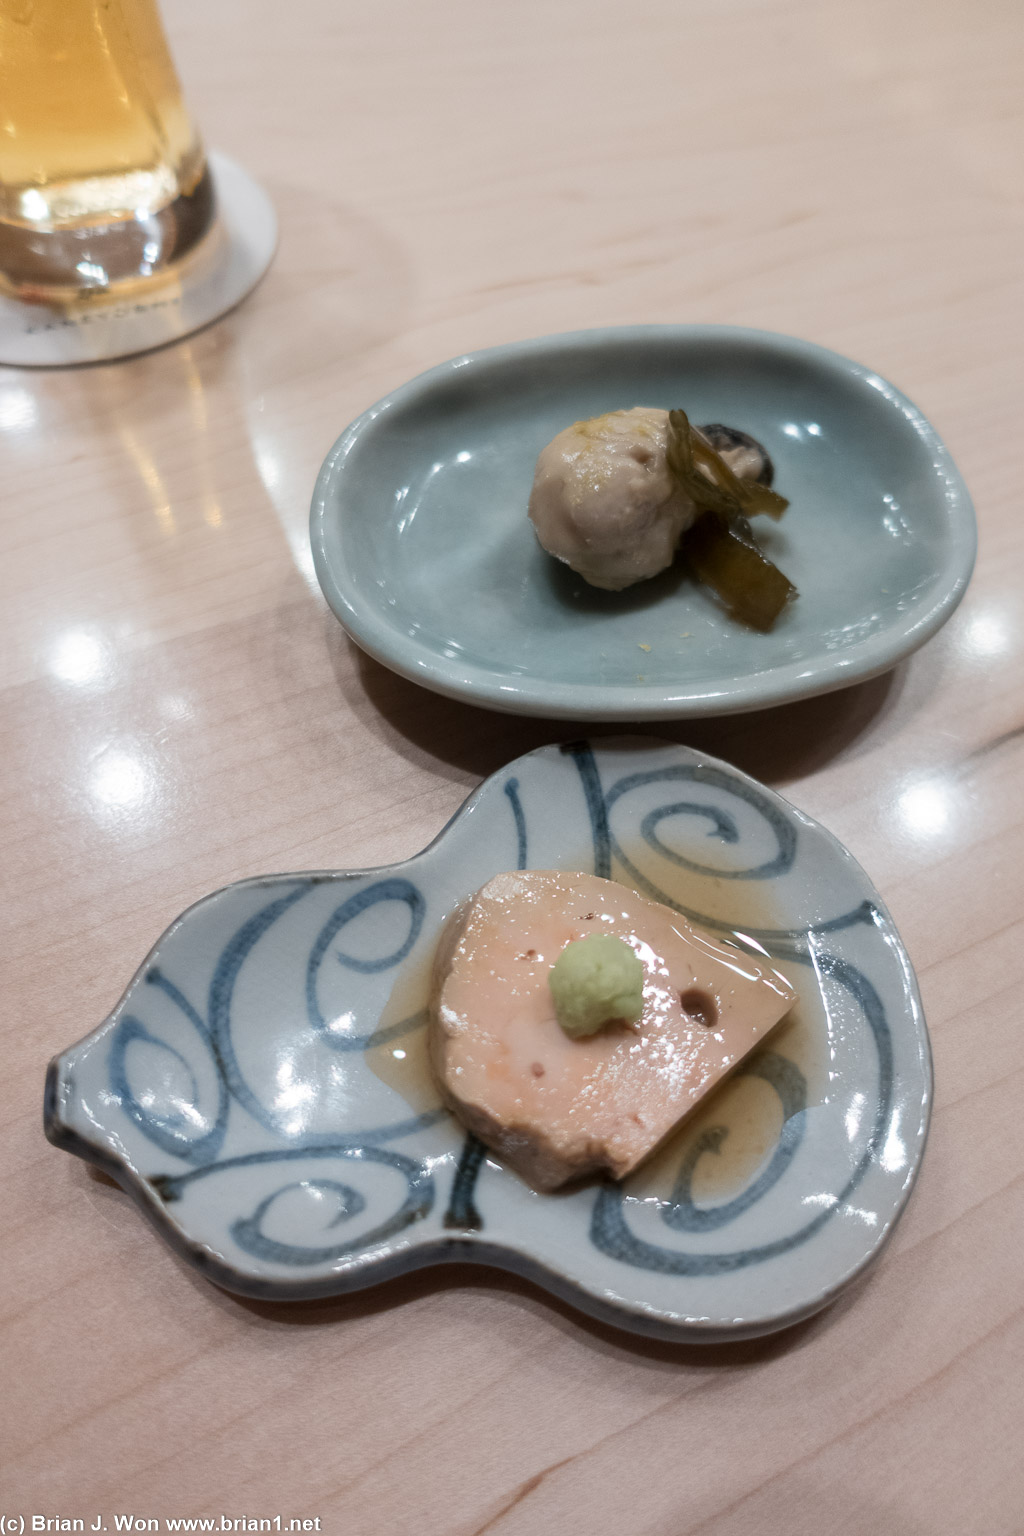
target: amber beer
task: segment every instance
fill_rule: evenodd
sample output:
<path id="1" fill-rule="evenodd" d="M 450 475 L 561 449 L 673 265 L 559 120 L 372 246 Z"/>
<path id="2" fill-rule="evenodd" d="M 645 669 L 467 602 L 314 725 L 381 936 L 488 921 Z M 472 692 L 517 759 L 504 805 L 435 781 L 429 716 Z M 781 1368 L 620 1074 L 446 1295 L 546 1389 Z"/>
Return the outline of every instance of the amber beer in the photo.
<path id="1" fill-rule="evenodd" d="M 213 211 L 212 188 L 200 140 L 187 112 L 155 0 L 0 0 L 0 286 L 23 299 L 64 301 L 154 280 L 173 269 L 209 230 Z"/>

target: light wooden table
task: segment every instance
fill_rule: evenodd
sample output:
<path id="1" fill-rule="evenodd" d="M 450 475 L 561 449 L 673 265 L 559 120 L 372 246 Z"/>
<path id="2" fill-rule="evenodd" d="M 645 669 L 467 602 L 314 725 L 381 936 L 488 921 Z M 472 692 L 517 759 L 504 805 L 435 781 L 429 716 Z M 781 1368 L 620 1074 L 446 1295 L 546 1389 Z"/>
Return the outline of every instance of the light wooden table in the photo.
<path id="1" fill-rule="evenodd" d="M 125 364 L 52 374 L 0 369 L 3 498 L 4 1070 L 2 1513 L 58 1517 L 307 1516 L 332 1536 L 689 1536 L 995 1536 L 1024 1531 L 1023 1251 L 1024 527 L 1020 411 L 1024 305 L 1024 9 L 1008 0 L 636 0 L 336 4 L 331 0 L 165 0 L 168 29 L 206 139 L 244 162 L 269 188 L 283 221 L 280 255 L 259 292 L 231 318 L 187 343 Z M 678 727 L 674 735 L 748 768 L 826 824 L 864 864 L 891 908 L 918 970 L 935 1051 L 937 1101 L 923 1174 L 900 1228 L 875 1271 L 814 1322 L 767 1342 L 704 1351 L 632 1342 L 502 1275 L 431 1272 L 346 1301 L 295 1308 L 240 1302 L 210 1287 L 169 1253 L 118 1190 L 44 1142 L 39 1111 L 46 1060 L 101 1020 L 166 922 L 205 891 L 258 871 L 384 864 L 420 849 L 488 771 L 566 728 L 485 713 L 430 696 L 360 656 L 328 612 L 311 575 L 305 520 L 316 468 L 337 432 L 366 405 L 416 371 L 465 350 L 557 329 L 654 321 L 729 321 L 799 334 L 868 362 L 907 391 L 942 430 L 977 500 L 982 550 L 970 593 L 946 630 L 887 680 L 761 716 Z"/>

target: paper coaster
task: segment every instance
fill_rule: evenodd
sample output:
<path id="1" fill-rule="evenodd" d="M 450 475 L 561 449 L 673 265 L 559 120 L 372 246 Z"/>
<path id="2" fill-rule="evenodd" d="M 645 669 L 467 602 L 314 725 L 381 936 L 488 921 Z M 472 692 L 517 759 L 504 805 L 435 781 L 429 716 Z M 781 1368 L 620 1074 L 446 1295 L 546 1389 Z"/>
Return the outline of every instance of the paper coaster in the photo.
<path id="1" fill-rule="evenodd" d="M 213 231 L 198 250 L 183 263 L 180 275 L 149 292 L 139 288 L 123 299 L 90 300 L 71 308 L 23 303 L 0 296 L 0 364 L 23 366 L 66 366 L 125 357 L 176 341 L 212 323 L 234 308 L 251 291 L 269 266 L 277 243 L 277 218 L 265 191 L 234 161 L 213 151 L 208 157 L 217 197 L 217 219 Z"/>

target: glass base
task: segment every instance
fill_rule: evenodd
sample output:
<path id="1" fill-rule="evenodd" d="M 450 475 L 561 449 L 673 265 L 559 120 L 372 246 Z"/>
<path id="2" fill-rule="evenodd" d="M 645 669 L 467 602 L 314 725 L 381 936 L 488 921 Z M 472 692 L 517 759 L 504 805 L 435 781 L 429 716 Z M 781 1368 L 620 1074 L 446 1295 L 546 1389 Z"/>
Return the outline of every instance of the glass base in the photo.
<path id="1" fill-rule="evenodd" d="M 151 286 L 197 248 L 213 224 L 215 211 L 214 181 L 207 164 L 193 190 L 174 199 L 160 210 L 98 225 L 50 230 L 0 220 L 0 291 L 25 303 L 54 304 L 116 292 L 126 294 L 142 284 Z"/>
<path id="2" fill-rule="evenodd" d="M 77 295 L 72 302 L 58 302 L 48 296 L 29 301 L 0 294 L 0 364 L 36 367 L 55 367 L 100 362 L 129 356 L 180 340 L 225 315 L 247 295 L 266 271 L 276 247 L 277 223 L 273 207 L 260 186 L 234 161 L 213 151 L 208 159 L 216 194 L 216 218 L 210 232 L 186 259 L 182 259 L 162 275 L 131 280 L 113 287 Z"/>

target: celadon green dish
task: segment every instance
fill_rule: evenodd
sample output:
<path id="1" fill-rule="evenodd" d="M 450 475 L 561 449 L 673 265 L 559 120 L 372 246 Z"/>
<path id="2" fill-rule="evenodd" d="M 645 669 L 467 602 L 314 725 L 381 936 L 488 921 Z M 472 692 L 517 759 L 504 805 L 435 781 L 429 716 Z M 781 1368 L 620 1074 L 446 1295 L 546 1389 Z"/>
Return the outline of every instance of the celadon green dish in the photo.
<path id="1" fill-rule="evenodd" d="M 581 720 L 656 720 L 758 709 L 837 689 L 885 672 L 925 643 L 953 612 L 966 588 L 977 551 L 971 497 L 937 431 L 905 395 L 869 368 L 806 341 L 733 327 L 665 325 L 595 330 L 538 338 L 455 358 L 410 381 L 367 410 L 338 439 L 320 471 L 311 508 L 311 542 L 317 575 L 331 607 L 354 640 L 381 663 L 439 693 L 502 711 Z M 541 550 L 526 514 L 537 453 L 555 434 L 575 420 L 637 405 L 683 408 L 693 422 L 736 426 L 763 442 L 775 464 L 775 486 L 791 503 L 781 522 L 756 525 L 762 547 L 800 592 L 767 635 L 745 629 L 688 575 L 681 561 L 654 579 L 616 593 L 597 590 Z"/>

